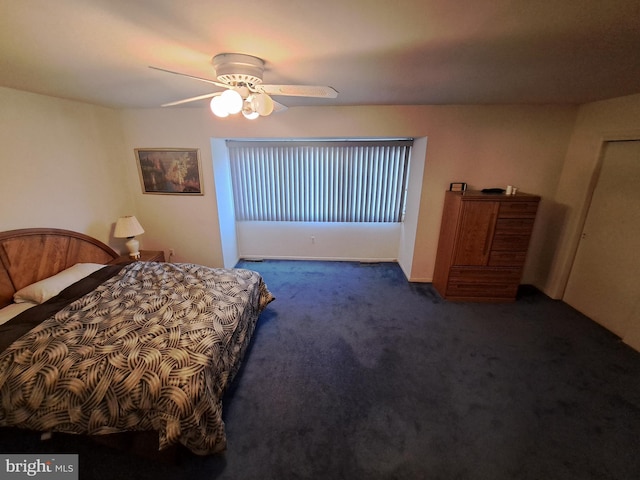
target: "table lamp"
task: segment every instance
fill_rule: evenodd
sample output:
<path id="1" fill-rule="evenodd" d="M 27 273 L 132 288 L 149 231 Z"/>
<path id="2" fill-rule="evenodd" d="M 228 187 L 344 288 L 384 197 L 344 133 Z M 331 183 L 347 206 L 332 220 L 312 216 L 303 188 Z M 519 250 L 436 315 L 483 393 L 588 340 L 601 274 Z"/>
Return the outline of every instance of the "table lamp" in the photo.
<path id="1" fill-rule="evenodd" d="M 135 216 L 123 216 L 117 220 L 114 233 L 114 238 L 127 238 L 126 246 L 129 251 L 129 256 L 134 259 L 138 259 L 140 257 L 139 246 L 139 241 L 134 237 L 145 232 Z"/>

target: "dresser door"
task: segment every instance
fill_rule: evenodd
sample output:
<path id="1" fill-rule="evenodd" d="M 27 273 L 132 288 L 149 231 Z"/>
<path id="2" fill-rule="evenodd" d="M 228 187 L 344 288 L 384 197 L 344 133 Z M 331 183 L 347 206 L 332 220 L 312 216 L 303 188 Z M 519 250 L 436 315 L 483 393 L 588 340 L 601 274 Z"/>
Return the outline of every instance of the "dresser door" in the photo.
<path id="1" fill-rule="evenodd" d="M 453 265 L 462 266 L 482 266 L 487 265 L 492 243 L 497 215 L 499 210 L 499 203 L 490 201 L 463 201 L 462 212 L 458 236 L 457 234 L 458 242 L 454 256 L 454 260 Z"/>

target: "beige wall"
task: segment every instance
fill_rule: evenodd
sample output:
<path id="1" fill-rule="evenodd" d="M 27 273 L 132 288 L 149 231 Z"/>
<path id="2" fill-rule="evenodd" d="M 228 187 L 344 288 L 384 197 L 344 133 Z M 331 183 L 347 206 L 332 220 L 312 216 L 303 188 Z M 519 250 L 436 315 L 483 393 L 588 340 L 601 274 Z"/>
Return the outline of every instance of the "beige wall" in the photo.
<path id="1" fill-rule="evenodd" d="M 117 111 L 2 88 L 3 118 L 10 128 L 2 131 L 5 147 L 0 157 L 4 172 L 2 190 L 2 202 L 19 203 L 23 217 L 12 208 L 2 215 L 3 229 L 42 225 L 72 228 L 108 241 L 108 231 L 117 216 L 128 213 L 137 215 L 147 232 L 139 238 L 144 249 L 175 249 L 175 260 L 222 266 L 223 259 L 213 177 L 211 138 L 412 136 L 428 139 L 413 259 L 410 277 L 418 282 L 431 280 L 438 235 L 444 192 L 451 181 L 464 181 L 475 188 L 516 184 L 521 190 L 542 195 L 541 214 L 537 224 L 524 281 L 544 286 L 548 280 L 536 265 L 553 263 L 556 237 L 547 228 L 549 213 L 561 177 L 564 159 L 576 116 L 577 108 L 552 106 L 427 106 L 299 107 L 252 123 L 242 118 L 216 119 L 204 108 L 144 109 Z M 142 194 L 132 151 L 138 147 L 193 147 L 201 149 L 205 196 L 189 197 Z"/>
<path id="2" fill-rule="evenodd" d="M 122 182 L 125 163 L 120 114 L 113 110 L 4 88 L 0 88 L 0 167 L 0 230 L 36 227 L 58 227 L 83 232 L 101 240 L 119 250 L 123 249 L 123 241 L 110 237 L 114 223 L 119 216 L 132 213 L 132 200 L 129 187 Z"/>
<path id="3" fill-rule="evenodd" d="M 128 110 L 123 113 L 128 150 L 138 147 L 167 146 L 187 146 L 201 148 L 206 175 L 211 175 L 210 138 L 369 137 L 392 136 L 428 138 L 415 248 L 410 278 L 417 281 L 431 281 L 438 236 L 444 193 L 451 181 L 463 181 L 476 188 L 516 185 L 523 191 L 540 194 L 543 198 L 540 218 L 536 226 L 529 263 L 548 262 L 554 251 L 554 236 L 545 230 L 547 206 L 555 194 L 575 117 L 576 108 L 551 106 L 364 106 L 360 107 L 301 107 L 252 122 L 239 118 L 216 119 L 205 108 Z M 214 197 L 198 200 L 172 197 L 166 198 L 138 194 L 139 185 L 132 185 L 136 207 L 144 218 L 155 218 L 154 231 L 160 232 L 164 249 L 174 246 L 179 257 L 194 259 L 192 230 L 207 239 L 207 244 L 197 247 L 220 251 L 220 239 L 215 233 L 217 221 Z M 537 271 L 529 266 L 525 273 L 525 282 L 539 284 L 547 280 L 536 276 Z M 222 264 L 221 254 L 204 262 Z M 131 165 L 129 176 L 137 182 L 137 174 Z M 213 187 L 209 179 L 206 187 L 210 192 Z"/>
<path id="4" fill-rule="evenodd" d="M 562 298 L 588 209 L 588 199 L 591 192 L 595 172 L 601 157 L 603 142 L 607 140 L 640 139 L 640 94 L 583 105 L 579 110 L 574 130 L 571 137 L 554 201 L 554 212 L 549 218 L 548 229 L 558 231 L 555 251 L 548 265 L 537 266 L 547 271 L 539 271 L 539 278 L 544 281 L 538 286 L 554 298 Z"/>
<path id="5" fill-rule="evenodd" d="M 167 256 L 169 248 L 175 251 L 174 261 L 195 263 L 219 267 L 224 265 L 217 209 L 210 138 L 209 119 L 204 109 L 178 108 L 170 109 L 127 110 L 122 113 L 122 122 L 125 135 L 126 167 L 124 171 L 126 180 L 141 222 L 147 233 L 140 238 L 141 248 L 164 250 Z M 202 168 L 204 196 L 192 196 L 143 194 L 134 154 L 134 148 L 199 148 Z"/>

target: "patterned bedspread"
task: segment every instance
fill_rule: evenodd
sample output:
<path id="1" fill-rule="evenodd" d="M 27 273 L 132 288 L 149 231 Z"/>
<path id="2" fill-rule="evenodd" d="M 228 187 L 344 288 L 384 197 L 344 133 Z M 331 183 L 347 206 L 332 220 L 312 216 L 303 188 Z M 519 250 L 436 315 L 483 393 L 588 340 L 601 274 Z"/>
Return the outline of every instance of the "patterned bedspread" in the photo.
<path id="1" fill-rule="evenodd" d="M 27 428 L 39 431 L 55 431 L 83 434 L 106 434 L 131 430 L 158 431 L 161 448 L 180 442 L 196 454 L 213 454 L 225 449 L 226 441 L 222 412 L 222 395 L 238 370 L 260 313 L 273 298 L 258 272 L 240 269 L 217 269 L 191 264 L 151 263 L 137 262 L 126 266 L 116 275 L 58 312 L 9 346 L 0 356 L 0 425 Z"/>

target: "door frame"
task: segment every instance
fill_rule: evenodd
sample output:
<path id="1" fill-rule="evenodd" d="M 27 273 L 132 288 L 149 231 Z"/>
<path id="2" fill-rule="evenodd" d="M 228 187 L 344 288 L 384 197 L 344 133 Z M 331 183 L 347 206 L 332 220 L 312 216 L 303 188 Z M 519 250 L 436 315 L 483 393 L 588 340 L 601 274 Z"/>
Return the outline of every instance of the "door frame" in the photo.
<path id="1" fill-rule="evenodd" d="M 580 244 L 580 240 L 583 233 L 595 190 L 597 186 L 603 164 L 607 144 L 612 142 L 631 141 L 640 141 L 640 129 L 633 129 L 624 131 L 608 132 L 604 133 L 600 136 L 597 153 L 597 160 L 593 168 L 591 176 L 581 208 L 578 214 L 578 220 L 576 234 L 573 239 L 571 249 L 571 260 L 567 268 L 566 274 L 562 286 L 562 293 L 560 298 L 564 299 L 567 286 L 572 273 L 578 250 Z"/>

